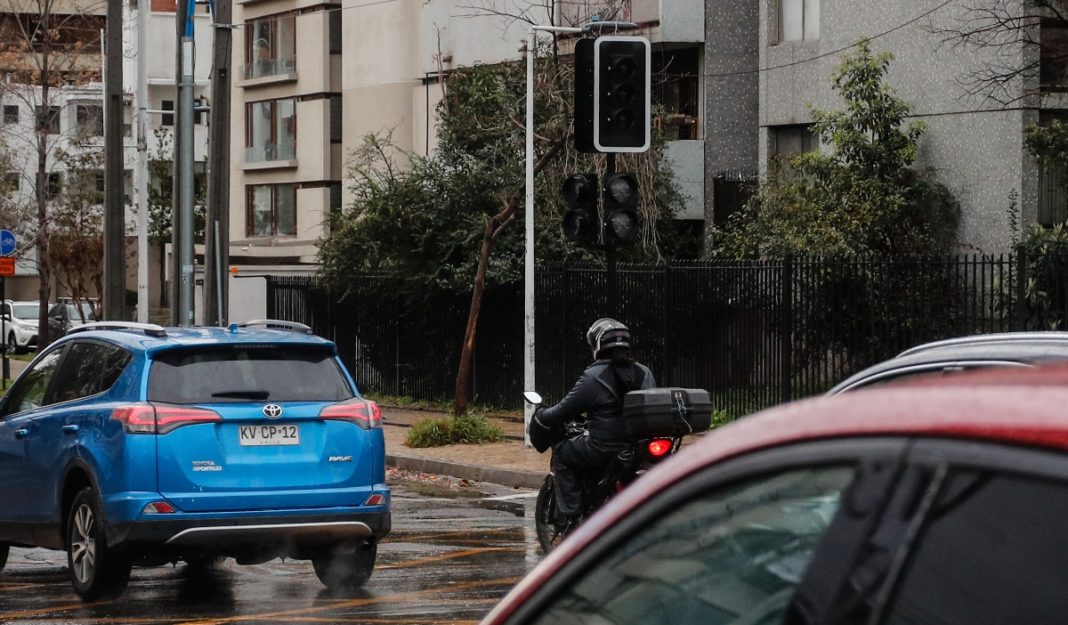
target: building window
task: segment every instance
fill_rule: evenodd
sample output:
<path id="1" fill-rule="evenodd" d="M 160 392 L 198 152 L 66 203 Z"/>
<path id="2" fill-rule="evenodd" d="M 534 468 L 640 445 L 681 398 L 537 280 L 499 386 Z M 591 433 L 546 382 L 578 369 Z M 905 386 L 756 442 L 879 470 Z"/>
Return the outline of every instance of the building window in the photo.
<path id="1" fill-rule="evenodd" d="M 166 112 L 161 115 L 161 126 L 174 126 L 174 116 L 173 112 L 168 113 Z M 174 111 L 174 100 L 161 100 L 161 109 L 164 111 Z"/>
<path id="2" fill-rule="evenodd" d="M 58 198 L 62 191 L 62 182 L 61 173 L 57 172 L 49 172 L 47 175 L 46 194 L 46 199 L 52 200 Z"/>
<path id="3" fill-rule="evenodd" d="M 658 121 L 666 140 L 691 140 L 699 138 L 699 124 L 700 80 L 699 61 L 700 49 L 695 47 L 672 50 L 662 50 L 653 54 L 652 63 L 653 78 L 651 98 L 654 104 L 662 107 L 664 114 Z"/>
<path id="4" fill-rule="evenodd" d="M 819 146 L 818 138 L 814 133 L 811 126 L 806 124 L 776 126 L 769 128 L 769 155 L 773 158 L 777 157 L 785 159 L 800 154 L 817 150 Z"/>
<path id="5" fill-rule="evenodd" d="M 246 103 L 246 153 L 245 163 L 281 160 L 295 159 L 296 130 L 295 102 L 292 98 Z"/>
<path id="6" fill-rule="evenodd" d="M 17 124 L 19 121 L 19 109 L 18 105 L 3 105 L 3 124 Z"/>
<path id="7" fill-rule="evenodd" d="M 273 185 L 251 185 L 247 187 L 246 235 L 250 237 L 277 236 L 296 236 L 296 190 L 293 184 L 275 184 Z"/>
<path id="8" fill-rule="evenodd" d="M 76 133 L 87 136 L 103 136 L 103 109 L 101 105 L 89 104 L 75 104 L 75 111 Z"/>
<path id="9" fill-rule="evenodd" d="M 1062 19 L 1045 18 L 1040 23 L 1040 84 L 1042 89 L 1046 91 L 1068 91 L 1068 27 Z"/>
<path id="10" fill-rule="evenodd" d="M 330 9 L 328 12 L 328 21 L 329 53 L 342 53 L 342 18 L 340 9 Z"/>
<path id="11" fill-rule="evenodd" d="M 56 106 L 36 106 L 36 131 L 48 134 L 60 134 L 60 107 Z"/>
<path id="12" fill-rule="evenodd" d="M 259 19 L 246 22 L 246 64 L 244 70 L 244 78 L 249 79 L 290 73 L 295 71 L 295 17 L 291 15 Z"/>
<path id="13" fill-rule="evenodd" d="M 342 210 L 342 187 L 340 183 L 332 183 L 329 188 L 329 209 L 331 214 L 340 214 Z"/>
<path id="14" fill-rule="evenodd" d="M 342 143 L 342 121 L 343 117 L 342 104 L 342 95 L 331 95 L 329 99 L 330 115 L 330 142 L 338 144 Z"/>
<path id="15" fill-rule="evenodd" d="M 1039 161 L 1039 185 L 1037 222 L 1042 225 L 1048 227 L 1064 223 L 1068 218 L 1068 167 L 1047 161 Z M 1064 124 L 1068 123 L 1068 112 L 1048 111 L 1040 111 L 1040 121 L 1041 125 L 1049 125 L 1052 121 L 1057 120 Z"/>
<path id="16" fill-rule="evenodd" d="M 810 41 L 818 39 L 820 35 L 819 21 L 820 17 L 820 0 L 779 0 L 779 42 L 802 41 Z"/>

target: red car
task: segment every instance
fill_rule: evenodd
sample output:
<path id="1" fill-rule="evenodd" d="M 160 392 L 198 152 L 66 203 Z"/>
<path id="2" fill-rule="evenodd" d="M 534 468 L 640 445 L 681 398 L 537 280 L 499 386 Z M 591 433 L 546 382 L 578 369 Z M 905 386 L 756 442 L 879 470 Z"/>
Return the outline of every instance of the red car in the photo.
<path id="1" fill-rule="evenodd" d="M 484 619 L 483 625 L 629 624 L 638 625 L 799 624 L 1059 624 L 1068 620 L 1068 402 L 1068 366 L 1034 370 L 993 370 L 912 382 L 790 404 L 748 417 L 715 432 L 650 472 L 570 536 L 534 570 Z"/>

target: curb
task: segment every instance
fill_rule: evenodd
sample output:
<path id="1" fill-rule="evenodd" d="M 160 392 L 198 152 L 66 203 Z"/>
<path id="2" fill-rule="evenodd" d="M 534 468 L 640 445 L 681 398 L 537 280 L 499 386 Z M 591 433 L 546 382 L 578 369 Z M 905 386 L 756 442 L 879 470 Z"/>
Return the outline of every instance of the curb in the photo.
<path id="1" fill-rule="evenodd" d="M 486 467 L 425 458 L 391 454 L 386 453 L 386 464 L 404 470 L 443 475 L 466 480 L 487 482 L 512 487 L 536 489 L 540 488 L 545 476 L 544 474 L 521 470 Z"/>

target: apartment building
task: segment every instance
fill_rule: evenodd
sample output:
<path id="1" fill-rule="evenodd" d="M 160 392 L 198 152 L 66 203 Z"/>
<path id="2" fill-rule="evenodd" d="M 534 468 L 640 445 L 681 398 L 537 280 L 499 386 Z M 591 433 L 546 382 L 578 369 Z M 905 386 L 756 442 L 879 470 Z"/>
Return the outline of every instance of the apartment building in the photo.
<path id="1" fill-rule="evenodd" d="M 1064 221 L 1068 207 L 1052 172 L 1043 172 L 1024 150 L 1024 129 L 1030 124 L 1060 115 L 1066 106 L 1064 70 L 1027 74 L 1009 84 L 1009 98 L 997 101 L 984 94 L 969 95 L 964 83 L 967 76 L 985 68 L 1023 67 L 1038 50 L 1020 44 L 1006 47 L 951 46 L 943 30 L 967 28 L 968 9 L 977 3 L 961 0 L 948 3 L 925 0 L 886 2 L 847 0 L 746 0 L 735 3 L 708 2 L 708 117 L 712 118 L 709 142 L 708 186 L 730 169 L 766 173 L 770 158 L 821 148 L 811 129 L 811 106 L 831 111 L 843 105 L 832 88 L 831 74 L 849 47 L 863 39 L 870 39 L 874 52 L 889 51 L 895 56 L 887 80 L 912 107 L 913 119 L 926 123 L 917 165 L 935 169 L 939 179 L 953 191 L 963 207 L 960 239 L 964 249 L 997 252 L 1007 250 L 1011 239 L 1008 216 L 1011 193 L 1017 196 L 1023 224 Z M 1043 21 L 1032 35 L 1043 41 L 1066 40 L 1063 26 Z M 714 197 L 709 208 L 721 222 L 726 206 L 716 207 Z"/>
<path id="2" fill-rule="evenodd" d="M 369 134 L 390 131 L 393 144 L 406 151 L 426 155 L 435 149 L 435 107 L 441 99 L 442 78 L 457 67 L 520 61 L 528 23 L 508 15 L 526 4 L 496 0 L 460 4 L 452 0 L 341 0 L 340 4 L 317 4 L 307 0 L 246 0 L 235 5 L 234 66 L 242 66 L 233 89 L 231 224 L 231 261 L 243 273 L 313 272 L 318 238 L 328 235 L 325 217 L 351 199 L 345 184 L 346 158 Z M 672 139 L 668 152 L 689 203 L 681 218 L 701 222 L 704 217 L 704 126 L 701 114 L 704 99 L 700 77 L 704 61 L 704 9 L 701 0 L 574 0 L 558 3 L 556 25 L 584 24 L 591 16 L 634 21 L 654 45 L 654 68 L 663 79 L 656 81 L 654 97 L 672 112 L 661 122 Z M 549 25 L 550 16 L 531 1 L 528 18 Z"/>
<path id="3" fill-rule="evenodd" d="M 234 6 L 234 22 L 241 26 L 234 31 L 231 154 L 230 236 L 232 264 L 255 266 L 261 271 L 276 273 L 303 267 L 315 262 L 318 239 L 325 235 L 328 213 L 341 207 L 342 163 L 342 99 L 341 94 L 342 40 L 340 5 L 309 0 L 238 0 Z"/>
<path id="4" fill-rule="evenodd" d="M 104 94 L 102 76 L 101 32 L 105 26 L 104 3 L 77 0 L 63 0 L 52 3 L 48 17 L 56 25 L 55 68 L 64 75 L 45 97 L 40 87 L 27 83 L 31 75 L 21 71 L 33 63 L 14 50 L 3 55 L 5 80 L 0 92 L 0 138 L 11 160 L 6 176 L 9 190 L 8 207 L 31 205 L 35 196 L 38 128 L 43 128 L 45 136 L 48 197 L 58 197 L 66 181 L 66 166 L 60 154 L 81 151 L 103 151 Z M 153 0 L 143 6 L 149 9 L 148 92 L 149 109 L 156 112 L 149 116 L 148 141 L 149 158 L 170 160 L 169 139 L 173 133 L 175 96 L 175 0 Z M 129 233 L 135 231 L 137 216 L 133 186 L 133 173 L 137 157 L 133 102 L 139 53 L 136 46 L 136 33 L 131 26 L 123 30 L 123 67 L 125 102 L 123 116 L 126 219 Z M 38 299 L 37 255 L 30 235 L 20 232 L 22 241 L 16 265 L 17 277 L 8 280 L 7 297 L 19 299 Z M 24 0 L 8 0 L 0 4 L 4 36 L 10 38 L 34 32 L 42 18 L 38 4 Z M 195 18 L 197 51 L 196 97 L 208 98 L 212 30 L 206 8 L 199 8 Z M 207 115 L 201 113 L 195 121 L 195 166 L 202 175 L 205 170 L 207 149 Z M 163 261 L 158 247 L 150 248 L 150 289 L 153 307 L 160 304 L 159 269 Z M 128 241 L 127 289 L 136 290 L 136 245 L 132 240 Z M 124 22 L 135 24 L 137 5 L 125 7 Z M 102 170 L 95 175 L 102 194 L 104 177 Z M 6 227 L 26 231 L 25 224 L 2 224 Z M 65 295 L 58 284 L 54 286 L 54 296 Z"/>

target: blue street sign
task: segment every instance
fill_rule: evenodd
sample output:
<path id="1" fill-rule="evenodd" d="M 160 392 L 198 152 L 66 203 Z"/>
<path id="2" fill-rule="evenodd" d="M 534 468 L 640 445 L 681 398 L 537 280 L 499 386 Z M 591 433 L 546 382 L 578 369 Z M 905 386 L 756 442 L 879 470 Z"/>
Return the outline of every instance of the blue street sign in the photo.
<path id="1" fill-rule="evenodd" d="M 16 239 L 14 233 L 6 229 L 0 229 L 0 256 L 9 256 L 15 253 L 16 247 Z"/>

